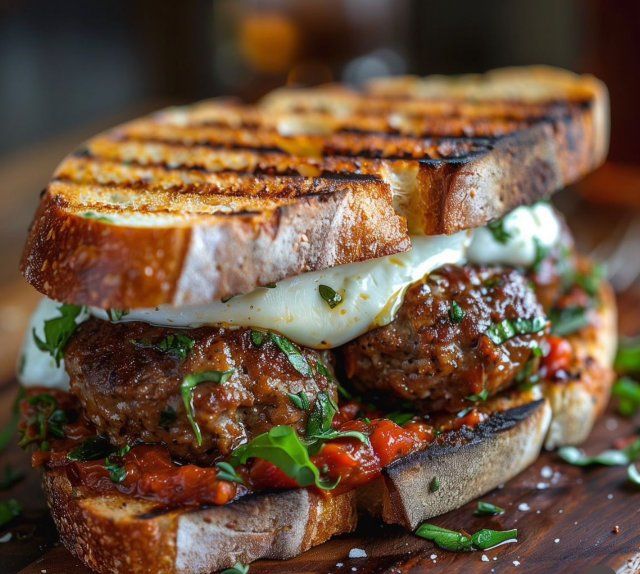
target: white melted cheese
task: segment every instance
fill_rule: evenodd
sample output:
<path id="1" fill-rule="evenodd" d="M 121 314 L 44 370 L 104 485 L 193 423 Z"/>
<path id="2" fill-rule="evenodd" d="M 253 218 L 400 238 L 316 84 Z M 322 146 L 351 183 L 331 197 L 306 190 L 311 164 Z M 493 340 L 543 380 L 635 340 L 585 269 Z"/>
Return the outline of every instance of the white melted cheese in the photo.
<path id="1" fill-rule="evenodd" d="M 345 343 L 375 327 L 386 324 L 392 320 L 408 286 L 442 265 L 471 263 L 529 266 L 535 261 L 537 245 L 551 248 L 561 237 L 561 225 L 552 207 L 543 203 L 534 206 L 517 208 L 503 219 L 503 226 L 510 236 L 507 242 L 501 244 L 486 227 L 449 236 L 412 237 L 412 248 L 409 252 L 304 274 L 279 282 L 275 288 L 259 288 L 224 302 L 180 307 L 163 306 L 153 309 L 133 309 L 119 321 L 141 321 L 157 325 L 184 328 L 218 324 L 262 328 L 277 331 L 301 345 L 318 348 L 332 348 Z M 62 364 L 58 368 L 48 353 L 40 351 L 33 342 L 32 329 L 42 338 L 44 320 L 58 316 L 58 303 L 45 298 L 34 313 L 23 347 L 24 362 L 20 380 L 25 385 L 41 385 L 65 387 L 69 381 Z M 327 285 L 341 295 L 343 301 L 332 309 L 319 293 L 318 285 Z M 90 308 L 90 314 L 108 321 L 106 311 Z M 86 318 L 84 313 L 78 320 Z"/>
<path id="2" fill-rule="evenodd" d="M 473 237 L 467 252 L 467 258 L 469 262 L 481 264 L 500 264 L 526 267 L 530 266 L 535 262 L 537 249 L 540 247 L 548 249 L 555 245 L 561 237 L 561 224 L 552 206 L 547 203 L 539 203 L 529 207 L 518 207 L 502 219 L 503 230 L 508 233 L 509 237 L 504 243 L 499 242 L 494 236 L 490 229 L 486 227 L 474 230 Z"/>

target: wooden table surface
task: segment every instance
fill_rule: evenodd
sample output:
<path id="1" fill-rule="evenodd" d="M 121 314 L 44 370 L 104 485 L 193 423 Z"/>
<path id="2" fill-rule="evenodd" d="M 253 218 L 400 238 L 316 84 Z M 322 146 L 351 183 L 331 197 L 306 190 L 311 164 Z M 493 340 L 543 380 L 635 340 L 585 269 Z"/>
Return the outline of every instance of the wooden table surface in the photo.
<path id="1" fill-rule="evenodd" d="M 627 486 L 624 468 L 599 468 L 586 470 L 565 464 L 553 453 L 543 453 L 535 464 L 503 487 L 482 498 L 507 509 L 504 517 L 473 517 L 474 503 L 431 521 L 444 527 L 474 531 L 483 527 L 499 529 L 519 528 L 519 541 L 490 551 L 459 554 L 443 551 L 397 527 L 383 526 L 368 518 L 362 518 L 356 534 L 339 537 L 288 562 L 261 561 L 251 566 L 250 573 L 393 573 L 444 572 L 448 574 L 478 572 L 496 573 L 521 571 L 532 573 L 581 572 L 592 566 L 605 565 L 620 573 L 640 573 L 640 490 Z M 57 541 L 57 534 L 45 507 L 37 472 L 28 469 L 28 456 L 14 446 L 1 455 L 0 470 L 8 463 L 25 470 L 25 479 L 2 497 L 15 497 L 24 505 L 24 514 L 11 525 L 12 540 L 0 545 L 0 573 L 71 574 L 89 573 Z M 564 191 L 556 201 L 566 215 L 579 243 L 587 252 L 604 240 L 640 205 L 640 169 L 607 166 L 583 182 L 579 191 Z M 0 426 L 6 423 L 17 388 L 10 375 L 26 320 L 38 296 L 29 288 L 17 281 L 17 274 L 3 270 L 0 275 L 0 310 L 3 320 L 0 325 L 4 345 L 0 352 Z M 589 441 L 589 448 L 595 451 L 611 446 L 613 439 L 632 435 L 640 422 L 621 419 L 610 410 L 599 422 Z M 621 332 L 628 334 L 640 333 L 640 287 L 634 287 L 619 295 Z M 24 224 L 35 198 L 18 198 L 9 211 Z M 367 558 L 348 559 L 351 548 L 364 549 Z M 17 251 L 24 232 L 12 231 L 11 243 Z M 0 190 L 0 207 L 10 204 L 6 190 Z M 40 157 L 40 166 L 54 167 L 55 160 Z M 14 254 L 10 258 L 15 265 L 19 256 Z M 4 168 L 0 161 L 0 183 Z"/>

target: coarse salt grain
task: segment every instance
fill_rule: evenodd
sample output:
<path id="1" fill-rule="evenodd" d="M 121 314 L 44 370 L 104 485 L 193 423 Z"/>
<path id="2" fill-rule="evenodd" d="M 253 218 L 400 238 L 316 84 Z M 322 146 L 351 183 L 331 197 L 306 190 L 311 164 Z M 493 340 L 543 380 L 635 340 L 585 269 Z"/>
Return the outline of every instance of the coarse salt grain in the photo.
<path id="1" fill-rule="evenodd" d="M 366 558 L 367 554 L 365 550 L 358 548 L 352 548 L 349 552 L 349 558 Z"/>
<path id="2" fill-rule="evenodd" d="M 543 466 L 540 472 L 540 475 L 544 478 L 548 479 L 552 477 L 553 475 L 553 469 L 549 466 Z"/>
<path id="3" fill-rule="evenodd" d="M 560 542 L 560 540 L 561 539 L 558 538 L 554 539 L 554 543 L 556 543 L 556 544 Z"/>
<path id="4" fill-rule="evenodd" d="M 516 565 L 516 567 L 520 565 L 520 562 L 518 560 L 514 560 L 513 563 L 515 567 Z"/>
<path id="5" fill-rule="evenodd" d="M 607 499 L 611 500 L 612 499 L 614 498 L 614 495 L 610 493 L 610 494 L 607 495 Z"/>
<path id="6" fill-rule="evenodd" d="M 539 482 L 536 484 L 536 488 L 539 490 L 545 490 L 549 488 L 549 484 L 544 482 Z"/>
<path id="7" fill-rule="evenodd" d="M 489 559 L 487 555 L 485 554 L 484 554 L 481 556 L 481 560 L 484 562 L 489 562 Z"/>
<path id="8" fill-rule="evenodd" d="M 435 554 L 431 554 L 430 557 L 431 560 L 433 560 L 437 558 L 437 555 Z"/>
<path id="9" fill-rule="evenodd" d="M 527 503 L 523 502 L 518 505 L 518 510 L 525 512 L 530 510 L 530 506 Z"/>
<path id="10" fill-rule="evenodd" d="M 337 564 L 336 562 L 336 567 L 338 568 L 342 568 L 344 564 L 342 562 L 338 562 Z"/>
<path id="11" fill-rule="evenodd" d="M 0 543 L 4 543 L 9 542 L 12 538 L 12 534 L 11 532 L 7 532 L 6 534 L 1 537 L 0 538 Z"/>

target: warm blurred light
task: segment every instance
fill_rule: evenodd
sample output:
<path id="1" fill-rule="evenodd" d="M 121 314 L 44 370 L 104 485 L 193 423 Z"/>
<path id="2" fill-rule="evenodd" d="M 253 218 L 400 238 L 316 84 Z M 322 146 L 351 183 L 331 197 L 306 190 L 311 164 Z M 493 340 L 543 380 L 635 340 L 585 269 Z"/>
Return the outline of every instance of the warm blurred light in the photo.
<path id="1" fill-rule="evenodd" d="M 333 75 L 329 66 L 319 62 L 303 62 L 293 67 L 289 72 L 287 78 L 287 85 L 292 86 L 311 86 L 331 82 L 333 79 Z"/>
<path id="2" fill-rule="evenodd" d="M 241 53 L 249 67 L 261 73 L 272 74 L 278 74 L 287 72 L 293 64 L 299 51 L 300 43 L 300 34 L 295 22 L 282 13 L 257 11 L 244 16 L 240 23 L 239 43 Z"/>

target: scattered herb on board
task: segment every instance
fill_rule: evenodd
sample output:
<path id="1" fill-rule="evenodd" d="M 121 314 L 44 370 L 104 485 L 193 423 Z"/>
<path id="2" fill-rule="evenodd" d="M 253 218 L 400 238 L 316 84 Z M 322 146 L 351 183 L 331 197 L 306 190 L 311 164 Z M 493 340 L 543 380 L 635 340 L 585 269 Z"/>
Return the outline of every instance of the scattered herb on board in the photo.
<path id="1" fill-rule="evenodd" d="M 491 503 L 483 501 L 477 501 L 477 508 L 473 515 L 480 516 L 495 516 L 502 515 L 506 512 L 504 509 Z"/>
<path id="2" fill-rule="evenodd" d="M 488 550 L 505 542 L 512 541 L 517 541 L 517 530 L 498 531 L 487 529 L 482 529 L 472 535 L 465 534 L 461 532 L 445 529 L 429 523 L 424 523 L 415 531 L 416 535 L 425 539 L 433 542 L 442 549 L 459 552 L 478 550 Z"/>

